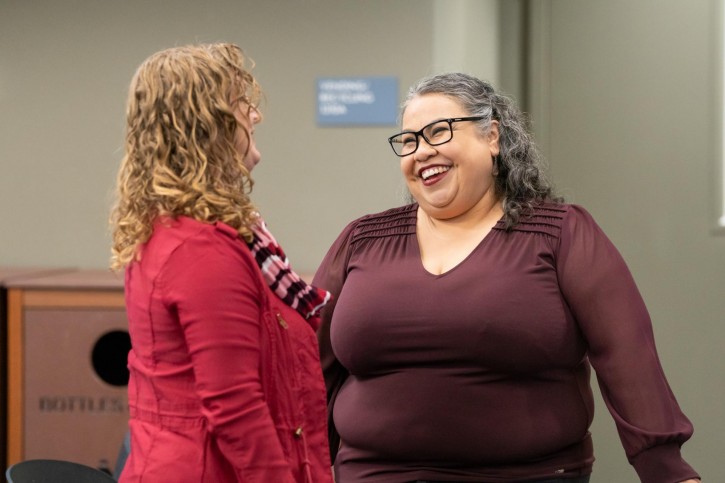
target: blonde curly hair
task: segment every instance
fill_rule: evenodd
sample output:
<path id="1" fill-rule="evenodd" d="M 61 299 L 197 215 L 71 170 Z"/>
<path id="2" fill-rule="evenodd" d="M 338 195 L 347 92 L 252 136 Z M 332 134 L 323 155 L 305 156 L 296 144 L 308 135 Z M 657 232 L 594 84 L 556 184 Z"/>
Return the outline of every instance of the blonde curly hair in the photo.
<path id="1" fill-rule="evenodd" d="M 152 234 L 154 220 L 161 216 L 187 216 L 203 222 L 223 222 L 238 230 L 240 236 L 249 242 L 252 236 L 251 227 L 258 216 L 249 197 L 254 182 L 242 160 L 246 154 L 238 152 L 235 141 L 238 132 L 244 136 L 249 151 L 251 136 L 249 130 L 235 119 L 234 110 L 245 106 L 247 115 L 258 108 L 261 91 L 249 68 L 242 50 L 234 44 L 219 43 L 177 47 L 157 52 L 143 62 L 132 79 L 128 95 L 125 152 L 117 179 L 117 200 L 111 214 L 112 244 L 111 269 L 121 269 L 141 256 L 139 248 Z"/>

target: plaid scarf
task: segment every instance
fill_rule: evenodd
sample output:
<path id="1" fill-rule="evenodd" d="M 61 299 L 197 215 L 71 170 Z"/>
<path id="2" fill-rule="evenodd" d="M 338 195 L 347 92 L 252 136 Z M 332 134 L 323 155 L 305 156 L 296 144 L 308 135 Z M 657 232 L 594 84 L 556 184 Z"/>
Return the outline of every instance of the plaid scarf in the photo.
<path id="1" fill-rule="evenodd" d="M 287 257 L 260 217 L 252 228 L 254 236 L 253 241 L 248 245 L 270 289 L 286 304 L 298 312 L 316 328 L 318 321 L 319 312 L 331 298 L 331 294 L 306 283 L 292 270 Z"/>

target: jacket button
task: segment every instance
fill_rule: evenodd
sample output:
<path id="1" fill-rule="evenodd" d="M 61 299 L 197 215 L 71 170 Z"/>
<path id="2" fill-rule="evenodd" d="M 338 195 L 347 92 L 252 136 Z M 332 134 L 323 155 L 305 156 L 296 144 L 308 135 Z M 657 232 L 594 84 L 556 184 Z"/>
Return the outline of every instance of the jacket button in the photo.
<path id="1" fill-rule="evenodd" d="M 303 432 L 303 428 L 300 426 L 295 429 L 294 434 L 295 437 L 299 438 L 301 437 Z"/>
<path id="2" fill-rule="evenodd" d="M 287 329 L 288 329 L 288 325 L 284 319 L 282 318 L 281 314 L 277 313 L 276 315 L 278 322 L 282 328 Z"/>

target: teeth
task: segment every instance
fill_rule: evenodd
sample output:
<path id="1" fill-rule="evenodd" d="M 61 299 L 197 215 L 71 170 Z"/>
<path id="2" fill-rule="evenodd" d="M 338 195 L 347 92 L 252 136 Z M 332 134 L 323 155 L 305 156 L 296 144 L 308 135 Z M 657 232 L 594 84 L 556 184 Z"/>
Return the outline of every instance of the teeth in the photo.
<path id="1" fill-rule="evenodd" d="M 435 175 L 448 171 L 451 168 L 449 167 L 436 166 L 436 167 L 429 168 L 422 171 L 421 175 L 421 179 L 422 178 L 425 180 Z"/>

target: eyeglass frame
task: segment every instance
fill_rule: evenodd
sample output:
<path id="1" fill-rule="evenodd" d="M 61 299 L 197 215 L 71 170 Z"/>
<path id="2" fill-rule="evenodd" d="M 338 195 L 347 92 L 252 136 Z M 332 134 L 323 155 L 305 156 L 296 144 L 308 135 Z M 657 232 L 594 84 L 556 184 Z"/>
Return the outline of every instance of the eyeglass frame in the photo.
<path id="1" fill-rule="evenodd" d="M 471 121 L 477 121 L 485 119 L 485 116 L 470 116 L 466 117 L 440 119 L 432 122 L 426 125 L 418 131 L 403 131 L 395 134 L 387 139 L 396 156 L 403 157 L 414 154 L 420 146 L 420 136 L 424 139 L 429 146 L 439 146 L 450 142 L 453 138 L 453 131 L 452 126 L 454 122 Z M 445 122 L 449 125 L 450 138 L 445 141 L 438 143 L 431 143 L 423 133 L 428 127 L 441 122 Z M 404 134 L 411 134 L 415 135 L 416 145 L 414 149 L 410 153 L 402 154 L 398 154 L 393 145 L 393 139 Z"/>

